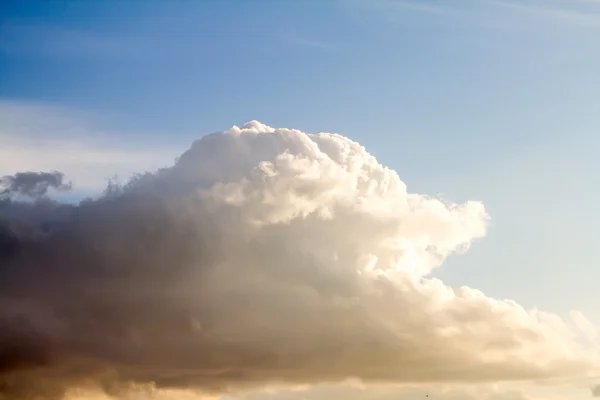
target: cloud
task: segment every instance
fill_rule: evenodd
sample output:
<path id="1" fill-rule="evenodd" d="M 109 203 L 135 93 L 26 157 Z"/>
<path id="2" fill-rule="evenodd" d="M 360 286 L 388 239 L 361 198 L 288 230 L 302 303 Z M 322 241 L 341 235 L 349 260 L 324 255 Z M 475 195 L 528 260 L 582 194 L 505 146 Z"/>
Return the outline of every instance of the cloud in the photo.
<path id="1" fill-rule="evenodd" d="M 537 17 L 547 18 L 557 22 L 562 22 L 580 26 L 598 26 L 600 23 L 600 10 L 596 7 L 599 3 L 587 1 L 560 1 L 552 3 L 536 1 L 519 2 L 508 0 L 489 0 L 489 3 L 494 6 L 513 10 L 522 13 Z"/>
<path id="2" fill-rule="evenodd" d="M 564 29 L 597 28 L 600 24 L 600 2 L 593 0 L 558 0 L 554 1 L 534 0 L 499 0 L 448 2 L 409 0 L 374 0 L 370 2 L 352 1 L 343 2 L 344 6 L 360 10 L 372 10 L 377 12 L 386 22 L 404 24 L 412 17 L 420 15 L 430 22 L 438 19 L 454 25 L 458 24 L 462 27 L 472 27 L 496 30 L 503 32 L 515 32 L 528 33 L 544 28 L 552 28 L 552 32 L 556 32 L 557 28 Z"/>
<path id="3" fill-rule="evenodd" d="M 491 385 L 475 385 L 467 386 L 431 385 L 427 387 L 404 385 L 383 385 L 372 387 L 365 387 L 349 384 L 344 386 L 324 384 L 284 391 L 265 391 L 252 393 L 245 396 L 236 397 L 235 400 L 329 400 L 356 399 L 381 400 L 406 400 L 421 399 L 444 400 L 541 400 L 530 396 L 519 390 L 510 390 L 500 389 Z"/>
<path id="4" fill-rule="evenodd" d="M 108 179 L 116 175 L 123 179 L 127 179 L 138 171 L 155 170 L 169 164 L 181 150 L 171 144 L 150 145 L 137 143 L 135 145 L 126 142 L 108 130 L 100 128 L 88 128 L 98 124 L 93 114 L 79 111 L 75 112 L 68 109 L 35 104 L 4 101 L 0 101 L 0 176 L 9 175 L 24 171 L 40 171 L 57 170 L 64 174 L 66 179 L 72 182 L 76 192 L 87 194 L 97 193 L 103 189 Z"/>
<path id="5" fill-rule="evenodd" d="M 456 8 L 452 8 L 438 2 L 423 2 L 407 0 L 378 0 L 372 4 L 376 6 L 385 8 L 389 10 L 391 9 L 437 15 L 451 15 L 460 11 Z"/>
<path id="6" fill-rule="evenodd" d="M 137 38 L 129 36 L 109 34 L 88 29 L 69 29 L 59 26 L 45 25 L 39 22 L 35 24 L 25 24 L 14 21 L 6 20 L 0 28 L 0 33 L 5 39 L 0 44 L 0 52 L 11 54 L 34 56 L 63 56 L 70 57 L 99 58 L 118 57 L 122 59 L 134 57 L 143 51 L 147 51 L 147 45 Z"/>
<path id="7" fill-rule="evenodd" d="M 19 172 L 12 176 L 7 176 L 0 178 L 0 188 L 5 188 L 0 191 L 0 198 L 12 196 L 17 196 L 21 195 L 33 198 L 38 198 L 46 195 L 50 188 L 58 190 L 70 190 L 71 185 L 64 182 L 64 174 L 55 171 L 53 172 Z"/>
<path id="8" fill-rule="evenodd" d="M 526 310 L 511 300 L 495 300 L 468 286 L 454 290 L 429 275 L 451 254 L 464 252 L 486 233 L 488 218 L 483 205 L 475 200 L 456 205 L 409 191 L 396 172 L 385 167 L 356 142 L 337 134 L 306 134 L 292 129 L 274 129 L 254 121 L 198 139 L 171 167 L 139 175 L 122 188 L 113 188 L 100 198 L 68 206 L 45 199 L 25 204 L 10 200 L 0 204 L 0 218 L 10 221 L 0 239 L 0 328 L 0 399 L 59 398 L 75 388 L 99 387 L 113 396 L 140 387 L 174 390 L 191 389 L 214 395 L 259 389 L 272 385 L 300 385 L 341 382 L 353 378 L 369 383 L 480 382 L 586 376 L 599 365 L 597 350 L 582 345 L 576 332 L 558 316 L 536 310 Z"/>
<path id="9" fill-rule="evenodd" d="M 311 48 L 315 49 L 326 50 L 331 50 L 333 46 L 329 43 L 319 40 L 315 40 L 304 37 L 297 35 L 289 34 L 284 36 L 285 40 L 290 43 L 298 46 Z"/>

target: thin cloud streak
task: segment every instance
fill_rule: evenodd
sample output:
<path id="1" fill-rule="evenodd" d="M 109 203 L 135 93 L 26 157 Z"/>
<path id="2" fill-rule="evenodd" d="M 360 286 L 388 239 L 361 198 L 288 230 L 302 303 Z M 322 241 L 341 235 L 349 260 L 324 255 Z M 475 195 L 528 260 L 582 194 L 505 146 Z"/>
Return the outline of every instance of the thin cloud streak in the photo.
<path id="1" fill-rule="evenodd" d="M 415 13 L 449 19 L 460 19 L 461 23 L 468 23 L 487 28 L 497 28 L 504 29 L 514 27 L 514 25 L 500 21 L 508 16 L 497 12 L 506 11 L 515 16 L 521 17 L 526 16 L 540 18 L 549 21 L 559 21 L 574 26 L 600 26 L 600 8 L 596 8 L 600 3 L 595 0 L 581 0 L 574 2 L 564 2 L 563 7 L 530 1 L 518 2 L 507 0 L 495 0 L 467 1 L 450 5 L 431 2 L 425 2 L 406 0 L 379 0 L 371 3 L 367 6 L 363 3 L 357 2 L 353 5 L 369 7 L 380 12 L 384 18 L 392 22 L 397 20 L 398 14 Z"/>
<path id="2" fill-rule="evenodd" d="M 331 49 L 331 44 L 325 42 L 307 38 L 305 37 L 294 35 L 288 35 L 284 37 L 286 41 L 292 44 L 300 46 L 314 48 L 318 49 L 327 50 Z"/>
<path id="3" fill-rule="evenodd" d="M 416 2 L 408 0 L 379 0 L 374 2 L 379 6 L 399 9 L 430 14 L 441 15 L 451 15 L 457 12 L 456 10 L 449 7 L 437 4 L 433 4 L 429 2 Z"/>
<path id="4" fill-rule="evenodd" d="M 141 44 L 136 38 L 110 35 L 78 29 L 67 29 L 62 27 L 35 25 L 22 25 L 15 23 L 4 23 L 0 30 L 3 39 L 0 43 L 0 52 L 15 54 L 63 56 L 70 57 L 93 57 L 97 58 L 112 57 L 130 57 L 140 52 Z"/>

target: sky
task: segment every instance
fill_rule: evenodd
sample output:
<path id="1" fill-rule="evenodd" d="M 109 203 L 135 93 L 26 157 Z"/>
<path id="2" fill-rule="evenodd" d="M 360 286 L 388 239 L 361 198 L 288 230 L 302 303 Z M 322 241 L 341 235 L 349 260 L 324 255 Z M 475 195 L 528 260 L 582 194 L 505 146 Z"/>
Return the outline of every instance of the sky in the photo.
<path id="1" fill-rule="evenodd" d="M 409 192 L 428 195 L 459 204 L 482 204 L 489 219 L 483 229 L 463 207 L 468 251 L 455 255 L 461 240 L 435 242 L 444 249 L 443 263 L 418 276 L 428 280 L 434 277 L 452 288 L 475 287 L 489 298 L 513 300 L 527 310 L 538 309 L 580 322 L 594 342 L 599 319 L 600 252 L 596 240 L 600 223 L 597 155 L 600 150 L 600 2 L 593 0 L 544 0 L 412 1 L 406 0 L 254 1 L 6 1 L 0 3 L 0 176 L 29 171 L 61 171 L 73 184 L 73 190 L 54 194 L 65 203 L 100 194 L 111 176 L 123 182 L 133 174 L 170 166 L 196 154 L 208 158 L 229 155 L 231 161 L 198 162 L 197 168 L 243 169 L 226 143 L 197 145 L 205 150 L 193 152 L 192 142 L 215 131 L 228 136 L 235 125 L 248 136 L 278 128 L 296 129 L 297 134 L 331 132 L 361 144 L 378 164 L 366 173 L 379 183 L 382 165 L 397 173 Z M 364 383 L 337 387 L 337 381 L 293 377 L 294 389 L 276 389 L 221 398 L 251 400 L 364 398 L 368 399 L 411 398 L 431 393 L 443 399 L 495 399 L 577 400 L 591 398 L 594 378 L 569 372 L 540 383 L 530 376 L 507 383 L 502 375 L 481 383 L 462 377 L 456 381 Z M 319 164 L 313 172 L 323 178 L 334 168 L 300 146 L 298 152 Z M 256 163 L 277 158 L 258 144 L 247 145 L 257 154 Z M 243 212 L 269 219 L 244 202 L 237 204 Z M 223 180 L 212 172 L 201 176 L 216 185 Z M 232 199 L 216 189 L 212 196 L 228 203 Z M 297 135 L 276 131 L 277 141 Z M 380 225 L 363 221 L 366 231 Z M 246 194 L 262 186 L 241 187 Z"/>

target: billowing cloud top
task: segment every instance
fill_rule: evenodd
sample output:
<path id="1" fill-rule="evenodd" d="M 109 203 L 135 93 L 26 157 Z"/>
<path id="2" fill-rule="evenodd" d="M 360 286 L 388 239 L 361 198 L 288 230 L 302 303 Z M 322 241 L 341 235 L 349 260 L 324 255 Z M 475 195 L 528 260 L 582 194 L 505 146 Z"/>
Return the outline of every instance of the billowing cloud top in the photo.
<path id="1" fill-rule="evenodd" d="M 525 310 L 513 301 L 492 300 L 473 288 L 452 289 L 428 275 L 451 253 L 466 251 L 473 241 L 485 235 L 488 218 L 481 202 L 453 204 L 410 192 L 395 172 L 383 166 L 359 144 L 337 134 L 306 134 L 296 130 L 274 129 L 255 121 L 201 138 L 169 168 L 139 176 L 121 189 L 108 191 L 102 198 L 65 206 L 43 199 L 31 204 L 5 200 L 0 205 L 0 218 L 5 221 L 0 236 L 0 397 L 31 399 L 36 395 L 59 398 L 70 388 L 96 385 L 113 394 L 136 384 L 152 383 L 160 388 L 195 388 L 208 394 L 259 388 L 272 383 L 307 384 L 357 378 L 366 382 L 487 381 L 584 375 L 597 365 L 597 351 L 584 346 L 565 321 L 551 314 Z"/>

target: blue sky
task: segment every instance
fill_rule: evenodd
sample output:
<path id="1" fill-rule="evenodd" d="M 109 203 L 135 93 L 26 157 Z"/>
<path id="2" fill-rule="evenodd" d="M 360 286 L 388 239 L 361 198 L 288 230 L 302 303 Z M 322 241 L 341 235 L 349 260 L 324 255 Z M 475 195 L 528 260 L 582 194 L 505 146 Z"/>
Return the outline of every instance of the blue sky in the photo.
<path id="1" fill-rule="evenodd" d="M 383 163 L 396 170 L 412 191 L 441 195 L 455 201 L 482 200 L 493 220 L 489 234 L 465 255 L 453 257 L 437 274 L 448 284 L 476 286 L 491 296 L 514 298 L 523 304 L 565 313 L 576 307 L 599 324 L 597 283 L 600 279 L 600 247 L 596 244 L 600 223 L 599 167 L 596 158 L 600 148 L 600 2 L 592 0 L 456 1 L 149 1 L 6 1 L 0 3 L 0 98 L 5 118 L 3 130 L 11 134 L 7 121 L 17 108 L 25 111 L 18 121 L 68 115 L 68 120 L 126 146 L 152 143 L 153 148 L 180 149 L 201 135 L 255 119 L 272 126 L 294 128 L 309 132 L 337 132 L 360 142 Z M 44 131 L 45 119 L 29 133 L 36 139 L 69 134 L 61 121 L 53 131 Z"/>

